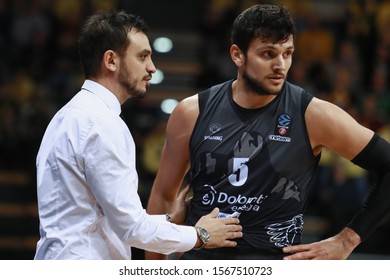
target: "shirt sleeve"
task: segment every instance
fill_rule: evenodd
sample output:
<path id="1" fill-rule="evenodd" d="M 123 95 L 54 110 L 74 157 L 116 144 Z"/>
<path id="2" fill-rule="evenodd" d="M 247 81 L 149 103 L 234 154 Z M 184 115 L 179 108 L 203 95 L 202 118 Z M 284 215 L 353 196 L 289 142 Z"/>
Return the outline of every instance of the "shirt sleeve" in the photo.
<path id="1" fill-rule="evenodd" d="M 120 118 L 106 117 L 96 121 L 83 147 L 83 157 L 86 178 L 93 194 L 107 219 L 109 225 L 119 239 L 133 247 L 165 254 L 188 251 L 195 246 L 197 239 L 196 231 L 193 227 L 181 226 L 166 221 L 163 215 L 150 215 L 144 210 L 137 191 L 138 187 L 138 177 L 135 162 L 135 145 L 127 126 Z"/>

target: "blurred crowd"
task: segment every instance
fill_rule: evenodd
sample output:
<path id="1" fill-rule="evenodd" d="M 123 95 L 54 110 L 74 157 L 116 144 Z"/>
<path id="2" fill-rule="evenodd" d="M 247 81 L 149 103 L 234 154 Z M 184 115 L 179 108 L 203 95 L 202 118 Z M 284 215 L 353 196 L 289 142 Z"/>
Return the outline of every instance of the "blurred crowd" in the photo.
<path id="1" fill-rule="evenodd" d="M 295 17 L 298 30 L 294 60 L 288 79 L 292 82 L 302 86 L 315 96 L 331 101 L 346 110 L 361 123 L 390 140 L 390 0 L 300 1 L 259 1 L 209 0 L 204 2 L 196 29 L 189 32 L 197 32 L 202 39 L 198 55 L 202 66 L 194 91 L 235 77 L 235 70 L 229 56 L 229 30 L 235 16 L 243 9 L 251 4 L 265 2 L 286 5 Z M 52 115 L 77 92 L 84 78 L 78 63 L 77 42 L 80 27 L 85 17 L 100 9 L 117 8 L 131 9 L 131 1 L 119 0 L 0 0 L 0 87 L 0 170 L 25 170 L 34 174 L 36 153 L 44 131 Z M 330 223 L 324 234 L 330 234 L 339 229 L 363 203 L 372 180 L 365 172 L 352 164 L 335 156 L 330 152 L 324 151 L 309 213 L 323 217 Z M 134 134 L 151 134 L 164 129 L 157 120 L 160 116 L 155 107 L 145 102 L 140 102 L 136 104 L 126 104 L 128 119 L 132 120 L 129 126 Z M 337 13 L 326 16 L 317 12 L 324 2 L 339 3 Z M 383 244 L 383 239 L 377 238 L 379 245 L 372 241 L 370 248 L 376 252 L 390 254 L 390 245 Z M 141 183 L 148 188 L 153 177 L 153 171 L 143 170 L 140 165 Z M 140 114 L 147 115 L 145 127 L 140 125 L 135 110 Z M 389 234 L 390 226 L 386 225 L 377 234 L 385 236 Z M 157 156 L 160 148 L 157 144 L 153 156 Z M 137 143 L 141 147 L 147 147 L 142 143 Z"/>

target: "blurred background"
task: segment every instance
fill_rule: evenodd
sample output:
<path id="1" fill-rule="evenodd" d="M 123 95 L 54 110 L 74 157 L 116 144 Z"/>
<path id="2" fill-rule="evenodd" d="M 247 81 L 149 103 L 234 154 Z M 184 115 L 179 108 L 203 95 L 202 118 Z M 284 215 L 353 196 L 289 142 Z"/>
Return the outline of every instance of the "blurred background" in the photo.
<path id="1" fill-rule="evenodd" d="M 390 140 L 390 71 L 390 0 L 309 0 L 292 1 L 206 0 L 195 1 L 163 0 L 0 0 L 0 248 L 0 259 L 32 259 L 38 237 L 38 225 L 35 174 L 35 159 L 43 133 L 52 116 L 78 91 L 84 79 L 78 60 L 77 41 L 82 22 L 89 15 L 100 9 L 120 8 L 141 15 L 149 24 L 151 31 L 149 38 L 154 51 L 153 58 L 158 71 L 153 78 L 153 84 L 146 98 L 139 100 L 131 100 L 123 105 L 125 119 L 136 142 L 140 183 L 139 192 L 145 206 L 159 162 L 167 118 L 178 101 L 212 85 L 235 77 L 236 73 L 229 55 L 229 31 L 235 16 L 244 9 L 256 3 L 273 3 L 287 6 L 295 18 L 298 30 L 295 55 L 288 79 L 310 91 L 313 95 L 331 101 L 346 110 L 360 122 Z M 362 204 L 373 181 L 366 172 L 328 151 L 324 151 L 305 221 L 304 243 L 333 235 L 342 228 Z M 356 250 L 351 259 L 390 259 L 390 220 Z M 134 259 L 143 259 L 143 251 L 134 249 Z"/>

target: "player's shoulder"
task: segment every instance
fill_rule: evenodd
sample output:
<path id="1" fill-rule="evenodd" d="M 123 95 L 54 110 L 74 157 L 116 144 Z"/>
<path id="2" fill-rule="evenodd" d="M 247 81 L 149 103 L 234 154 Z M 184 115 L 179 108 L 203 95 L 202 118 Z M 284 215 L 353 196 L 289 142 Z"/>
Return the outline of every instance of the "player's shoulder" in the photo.
<path id="1" fill-rule="evenodd" d="M 175 127 L 175 129 L 185 129 L 192 126 L 199 114 L 198 97 L 196 93 L 183 99 L 177 104 L 169 118 L 168 127 Z"/>
<path id="2" fill-rule="evenodd" d="M 194 94 L 183 99 L 179 102 L 174 111 L 176 113 L 178 112 L 183 113 L 187 113 L 198 109 L 198 94 Z"/>
<path id="3" fill-rule="evenodd" d="M 309 112 L 320 114 L 329 114 L 331 115 L 336 111 L 334 110 L 339 111 L 342 109 L 336 105 L 326 100 L 318 98 L 319 97 L 313 97 L 311 100 L 309 107 L 312 110 Z"/>

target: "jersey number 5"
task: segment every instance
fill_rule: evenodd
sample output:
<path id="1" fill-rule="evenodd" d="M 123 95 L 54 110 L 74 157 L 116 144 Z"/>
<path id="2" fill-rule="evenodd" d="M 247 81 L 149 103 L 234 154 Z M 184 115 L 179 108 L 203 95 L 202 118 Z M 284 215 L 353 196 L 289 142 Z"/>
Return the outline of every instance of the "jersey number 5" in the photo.
<path id="1" fill-rule="evenodd" d="M 233 170 L 232 174 L 228 177 L 228 179 L 231 185 L 238 187 L 238 186 L 242 186 L 246 181 L 248 177 L 248 167 L 245 163 L 250 159 L 248 158 L 233 158 Z"/>

